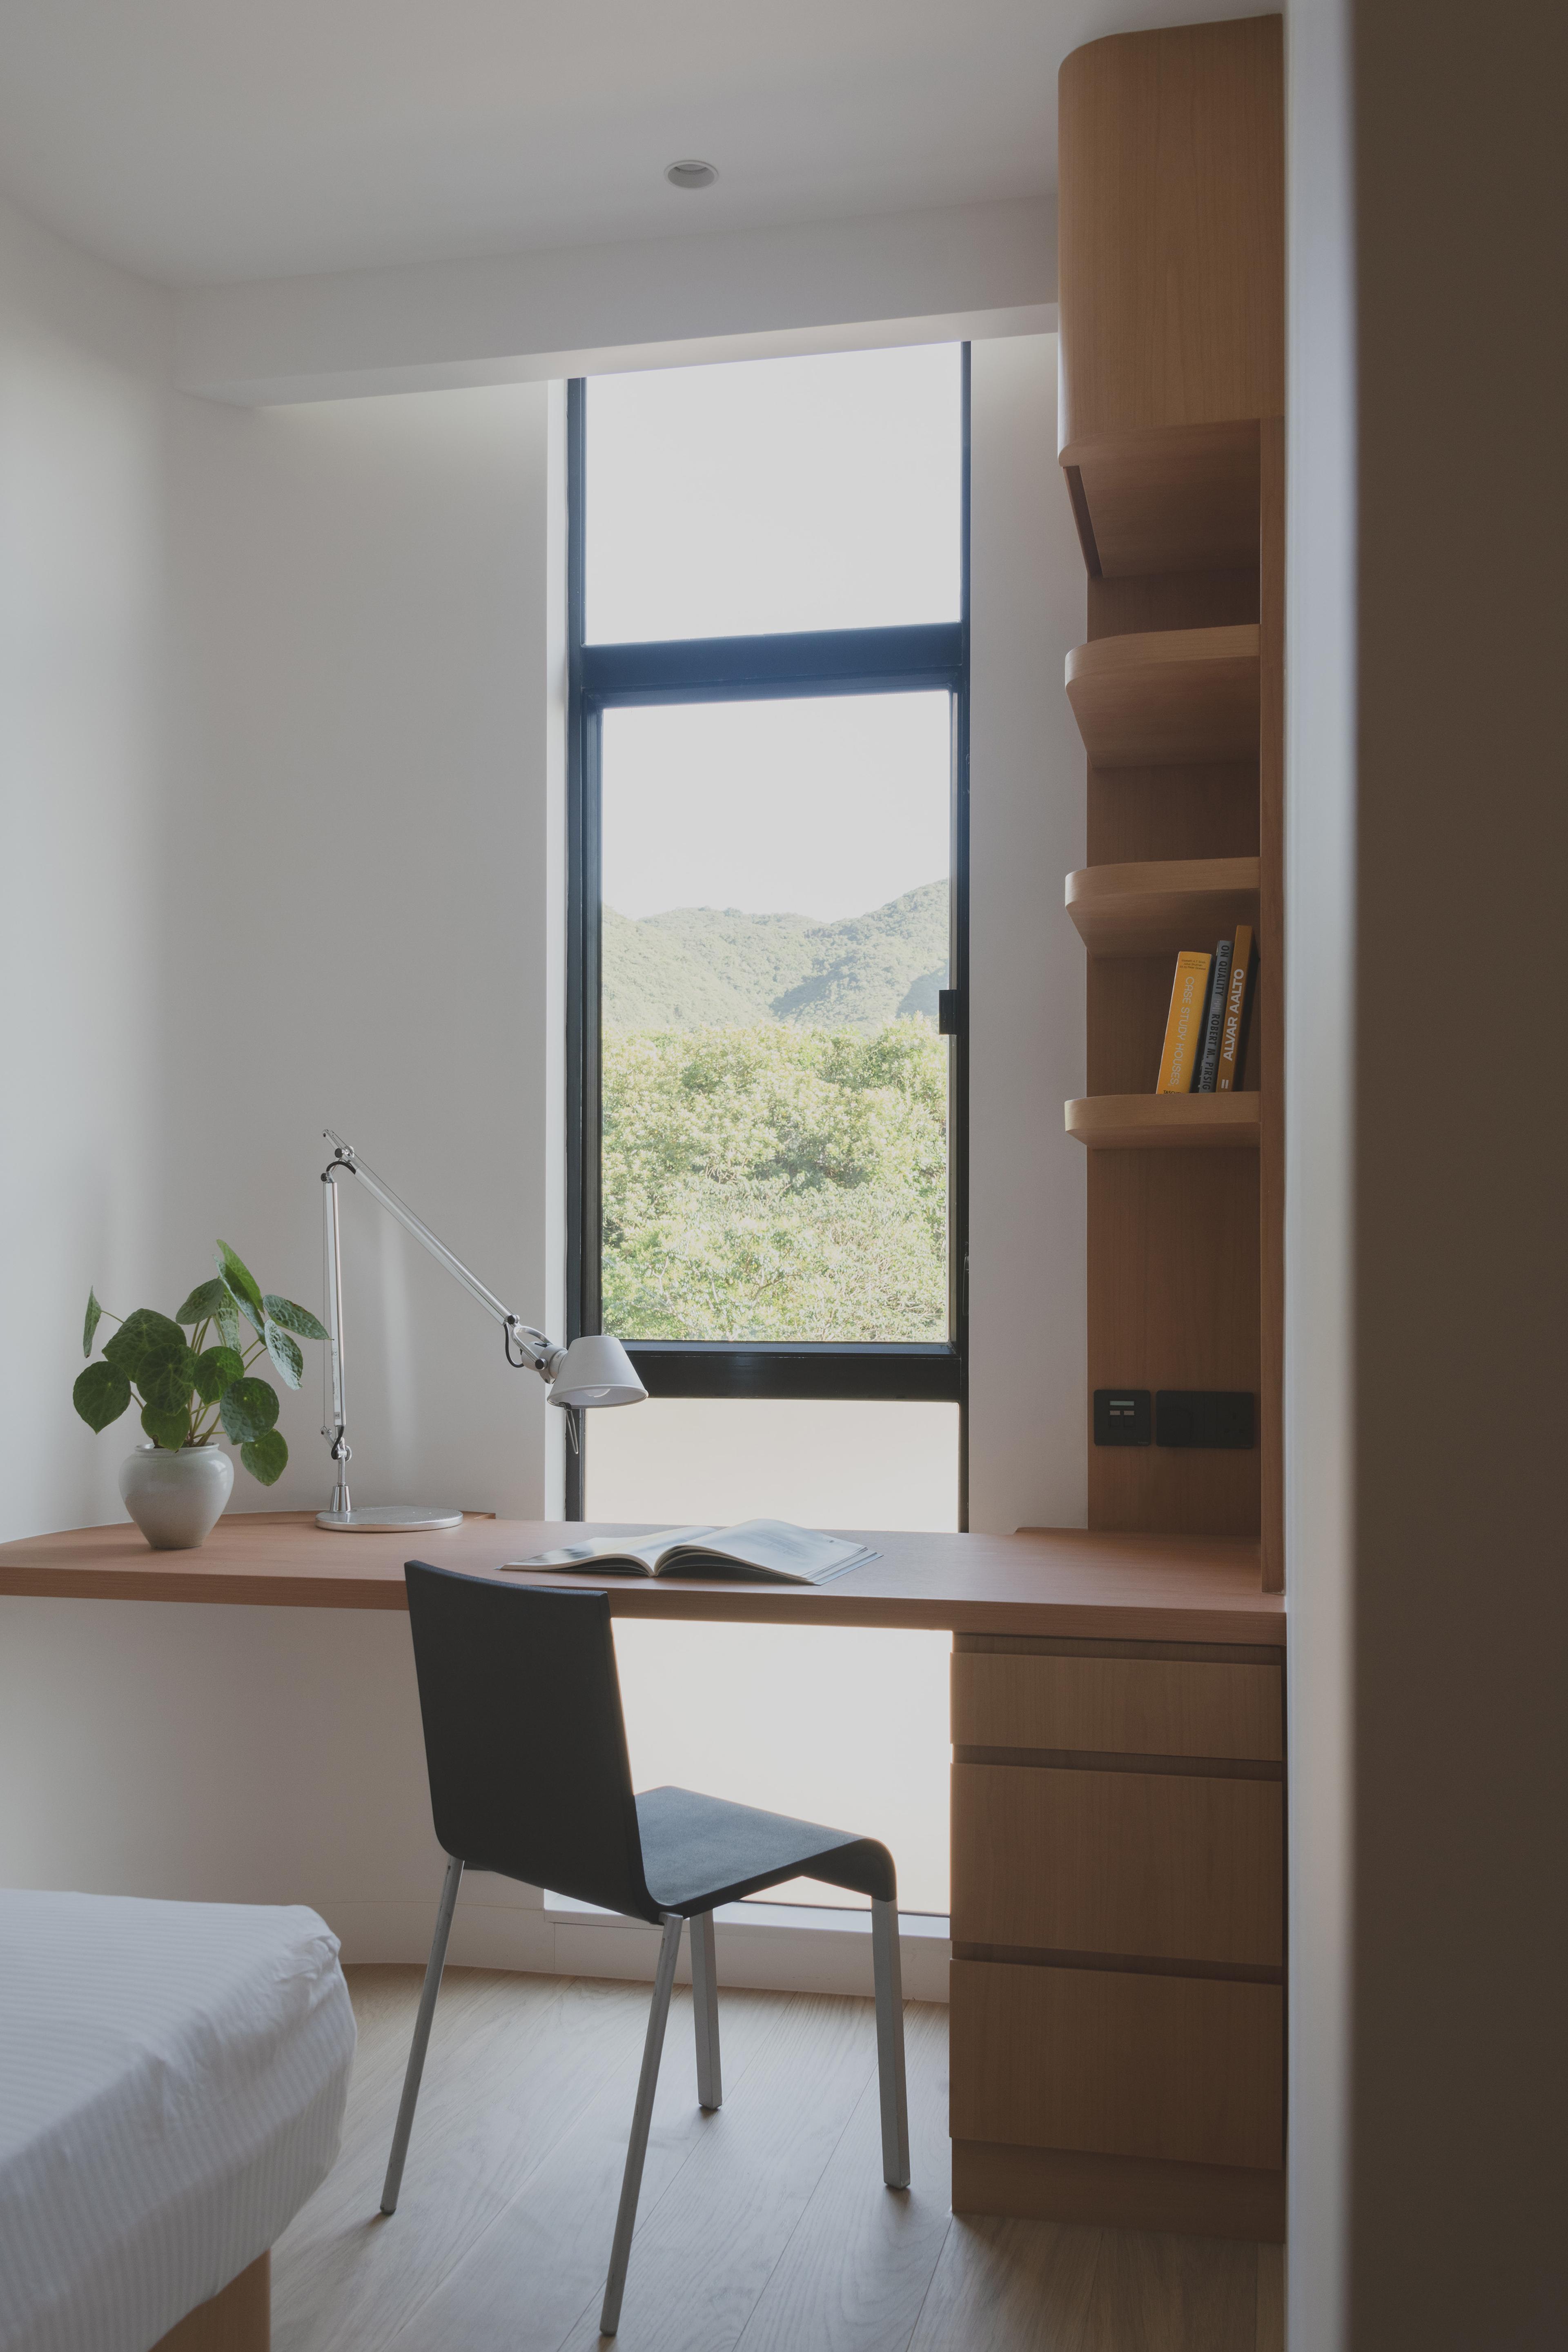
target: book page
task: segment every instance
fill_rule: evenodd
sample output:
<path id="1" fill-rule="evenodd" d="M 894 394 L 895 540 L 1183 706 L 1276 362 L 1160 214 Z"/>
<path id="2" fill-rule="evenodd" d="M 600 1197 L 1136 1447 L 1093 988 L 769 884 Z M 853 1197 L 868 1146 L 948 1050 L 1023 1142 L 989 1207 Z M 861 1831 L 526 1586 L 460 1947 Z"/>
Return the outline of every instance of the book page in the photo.
<path id="1" fill-rule="evenodd" d="M 643 1537 L 601 1537 L 500 1564 L 507 1569 L 570 1569 L 585 1570 L 638 1570 L 647 1576 L 655 1576 L 670 1553 L 697 1539 L 711 1536 L 717 1531 L 704 1525 L 663 1529 Z"/>
<path id="2" fill-rule="evenodd" d="M 727 1565 L 785 1580 L 818 1582 L 878 1555 L 858 1542 L 769 1519 L 756 1519 L 711 1534 L 708 1541 L 689 1539 L 660 1565 L 672 1574 L 711 1563 L 716 1569 Z"/>

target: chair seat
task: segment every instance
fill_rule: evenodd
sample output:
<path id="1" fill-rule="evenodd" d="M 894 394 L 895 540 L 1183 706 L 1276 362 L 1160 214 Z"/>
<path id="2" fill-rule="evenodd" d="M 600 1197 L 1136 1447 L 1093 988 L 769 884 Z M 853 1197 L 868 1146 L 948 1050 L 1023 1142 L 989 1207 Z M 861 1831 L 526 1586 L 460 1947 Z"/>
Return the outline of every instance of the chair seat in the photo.
<path id="1" fill-rule="evenodd" d="M 647 1887 L 662 1909 L 689 1918 L 800 1874 L 885 1901 L 896 1900 L 896 1871 L 886 1847 L 873 1840 L 672 1786 L 637 1794 L 636 1801 Z"/>

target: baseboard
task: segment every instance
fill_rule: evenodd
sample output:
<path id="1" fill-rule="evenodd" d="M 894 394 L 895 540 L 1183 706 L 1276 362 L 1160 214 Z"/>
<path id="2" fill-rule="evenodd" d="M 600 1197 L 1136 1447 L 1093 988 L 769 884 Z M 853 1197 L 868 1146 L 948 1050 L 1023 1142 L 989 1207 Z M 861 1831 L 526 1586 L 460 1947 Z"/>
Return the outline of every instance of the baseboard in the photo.
<path id="1" fill-rule="evenodd" d="M 732 1923 L 721 1914 L 714 1927 L 720 1987 L 825 1992 L 870 1998 L 873 1989 L 868 1914 L 853 1927 Z M 652 1982 L 660 1938 L 657 1928 L 601 1914 L 577 1915 L 546 1914 L 553 1919 L 558 1972 Z M 900 1937 L 902 1988 L 906 2000 L 948 2003 L 950 1943 L 945 1937 L 906 1932 Z M 683 1939 L 677 1980 L 689 1979 L 689 1939 Z"/>
<path id="2" fill-rule="evenodd" d="M 448 1966 L 653 1982 L 660 1937 L 655 1927 L 585 1908 L 566 1912 L 541 1909 L 538 1892 L 520 1889 L 521 1902 L 479 1900 L 464 1885 L 455 1912 L 447 1956 Z M 833 1924 L 808 1925 L 813 1913 L 801 1906 L 778 1918 L 735 1919 L 742 1906 L 727 1906 L 715 1926 L 720 1984 L 757 1990 L 816 1991 L 869 1997 L 873 1990 L 868 1913 L 824 1914 Z M 318 1906 L 341 1942 L 344 1964 L 424 1964 L 427 1958 L 438 1889 L 427 1902 L 350 1900 L 323 1902 Z M 905 1999 L 947 2004 L 950 1949 L 947 1937 L 907 1926 L 900 1939 Z M 689 1981 L 689 1942 L 684 1938 L 677 1979 Z"/>
<path id="3" fill-rule="evenodd" d="M 448 1947 L 449 1965 L 555 1974 L 557 1968 L 554 1931 L 531 1889 L 529 1903 L 490 1903 L 471 1899 L 466 1890 L 459 1896 Z M 317 1906 L 340 1942 L 344 1964 L 398 1963 L 423 1965 L 427 1960 L 439 1887 L 436 1885 L 426 1902 L 361 1900 L 324 1901 Z"/>
<path id="4" fill-rule="evenodd" d="M 952 2207 L 955 2213 L 1022 2218 L 1283 2243 L 1286 2214 L 1284 2173 L 1120 2158 L 1091 2153 L 956 2140 L 952 2144 Z"/>

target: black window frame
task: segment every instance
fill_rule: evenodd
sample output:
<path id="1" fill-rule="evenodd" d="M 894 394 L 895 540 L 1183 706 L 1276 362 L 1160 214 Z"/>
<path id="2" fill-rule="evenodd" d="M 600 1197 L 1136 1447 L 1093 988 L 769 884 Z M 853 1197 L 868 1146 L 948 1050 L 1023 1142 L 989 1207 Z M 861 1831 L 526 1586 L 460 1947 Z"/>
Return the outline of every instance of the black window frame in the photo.
<path id="1" fill-rule="evenodd" d="M 601 723 L 605 709 L 657 704 L 937 690 L 948 692 L 952 715 L 949 1217 L 949 1339 L 942 1342 L 628 1342 L 629 1353 L 650 1396 L 817 1398 L 951 1402 L 959 1405 L 959 1527 L 968 1528 L 970 443 L 970 346 L 961 345 L 962 443 L 960 616 L 956 623 L 589 646 L 585 644 L 586 380 L 567 383 L 567 1195 L 566 1309 L 569 1339 L 601 1328 L 600 1028 Z M 584 1517 L 586 1433 L 581 1450 L 567 1451 L 566 1517 Z"/>

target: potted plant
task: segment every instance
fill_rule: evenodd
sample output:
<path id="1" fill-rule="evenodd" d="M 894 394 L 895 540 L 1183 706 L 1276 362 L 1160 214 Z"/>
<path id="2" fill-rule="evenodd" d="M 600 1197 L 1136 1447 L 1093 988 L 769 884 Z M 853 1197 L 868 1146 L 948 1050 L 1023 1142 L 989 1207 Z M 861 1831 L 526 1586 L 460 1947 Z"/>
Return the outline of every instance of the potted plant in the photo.
<path id="1" fill-rule="evenodd" d="M 137 1402 L 147 1441 L 121 1465 L 119 1489 L 131 1516 L 153 1549 L 198 1549 L 225 1507 L 233 1485 L 233 1461 L 215 1442 L 219 1426 L 238 1449 L 243 1466 L 264 1486 L 274 1485 L 289 1460 L 286 1442 L 276 1426 L 280 1399 L 271 1384 L 249 1370 L 263 1354 L 289 1387 L 299 1389 L 304 1368 L 299 1339 L 324 1339 L 328 1334 L 315 1316 L 288 1298 L 262 1293 L 245 1264 L 221 1239 L 216 1245 L 217 1276 L 194 1289 L 173 1318 L 144 1307 L 123 1318 L 107 1317 L 119 1327 L 74 1384 L 73 1402 L 79 1416 L 97 1433 Z M 99 1325 L 107 1313 L 90 1289 L 83 1331 L 83 1355 L 90 1358 Z"/>

